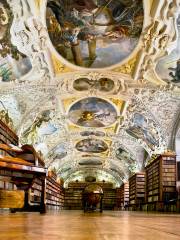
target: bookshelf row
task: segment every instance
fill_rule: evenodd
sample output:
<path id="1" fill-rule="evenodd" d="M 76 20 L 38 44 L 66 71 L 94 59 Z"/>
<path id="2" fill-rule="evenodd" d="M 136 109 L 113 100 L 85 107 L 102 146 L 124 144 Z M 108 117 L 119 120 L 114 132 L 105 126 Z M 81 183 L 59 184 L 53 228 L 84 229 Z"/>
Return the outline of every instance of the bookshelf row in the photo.
<path id="1" fill-rule="evenodd" d="M 57 209 L 55 210 L 63 209 L 64 205 L 64 190 L 62 184 L 57 182 L 56 180 L 57 176 L 56 175 L 51 173 L 51 176 L 48 176 L 46 180 L 46 201 L 47 209 Z M 40 200 L 42 189 L 41 181 L 39 179 L 35 179 L 35 181 L 34 181 L 30 191 L 30 201 L 34 204 L 36 204 L 40 202 Z"/>
<path id="2" fill-rule="evenodd" d="M 176 159 L 175 155 L 163 154 L 164 155 L 159 155 L 151 162 L 145 167 L 145 171 L 135 174 L 129 178 L 129 183 L 124 183 L 121 187 L 117 189 L 117 209 L 123 209 L 127 206 L 135 206 L 139 208 L 140 211 L 140 205 L 149 205 L 151 210 L 158 210 L 161 206 L 161 211 L 165 205 L 171 204 L 178 201 L 177 184 L 177 166 Z"/>
<path id="3" fill-rule="evenodd" d="M 90 183 L 86 182 L 70 182 L 68 186 L 69 187 L 65 189 L 65 209 L 71 210 L 69 209 L 79 210 L 83 208 L 82 203 L 82 195 L 84 188 Z M 103 209 L 106 210 L 113 210 L 116 204 L 116 190 L 112 188 L 112 184 L 111 183 L 107 183 L 103 182 L 101 183 L 97 183 L 102 187 L 103 191 Z"/>

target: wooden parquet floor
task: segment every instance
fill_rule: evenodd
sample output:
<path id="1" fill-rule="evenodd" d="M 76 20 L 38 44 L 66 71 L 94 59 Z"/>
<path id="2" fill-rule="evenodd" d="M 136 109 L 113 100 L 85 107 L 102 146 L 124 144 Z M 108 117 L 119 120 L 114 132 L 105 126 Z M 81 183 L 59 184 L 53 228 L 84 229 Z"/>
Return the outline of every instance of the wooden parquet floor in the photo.
<path id="1" fill-rule="evenodd" d="M 38 213 L 18 213 L 14 214 L 6 213 L 0 213 L 0 240 L 180 240 L 180 215 L 170 214 L 162 214 L 130 212 L 105 211 L 101 214 L 97 212 L 93 213 L 84 213 L 81 211 L 62 211 L 60 212 L 49 212 L 45 215 L 41 215 Z"/>

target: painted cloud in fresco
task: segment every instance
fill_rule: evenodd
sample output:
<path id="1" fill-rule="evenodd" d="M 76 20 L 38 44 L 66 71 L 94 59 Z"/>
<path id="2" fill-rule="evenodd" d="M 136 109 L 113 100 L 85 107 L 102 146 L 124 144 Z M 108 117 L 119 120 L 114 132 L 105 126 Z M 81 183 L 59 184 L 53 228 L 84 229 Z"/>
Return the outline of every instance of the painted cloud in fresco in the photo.
<path id="1" fill-rule="evenodd" d="M 153 122 L 148 121 L 146 118 L 146 117 L 139 113 L 135 113 L 134 116 L 133 122 L 133 126 L 129 127 L 126 131 L 128 134 L 137 139 L 139 139 L 143 140 L 152 151 L 155 150 L 155 146 L 159 146 L 159 137 L 157 132 L 154 128 Z"/>
<path id="2" fill-rule="evenodd" d="M 76 148 L 78 151 L 92 153 L 100 153 L 106 151 L 108 148 L 107 144 L 103 141 L 98 139 L 86 139 L 82 140 L 76 144 Z"/>
<path id="3" fill-rule="evenodd" d="M 31 65 L 30 60 L 19 52 L 16 47 L 12 45 L 11 41 L 10 28 L 12 23 L 13 17 L 12 13 L 6 0 L 0 0 L 0 82 L 8 82 L 13 80 L 18 79 L 30 71 L 31 67 Z"/>
<path id="4" fill-rule="evenodd" d="M 72 106 L 69 111 L 69 120 L 75 124 L 80 126 L 87 127 L 104 127 L 108 126 L 112 124 L 116 121 L 117 117 L 117 113 L 114 107 L 108 102 L 102 99 L 93 97 L 89 97 L 91 98 L 86 98 L 81 100 L 77 102 L 73 105 Z"/>
<path id="5" fill-rule="evenodd" d="M 156 70 L 156 71 L 160 78 L 170 83 L 177 84 L 179 87 L 180 85 L 180 15 L 177 21 L 179 35 L 177 43 L 177 46 L 175 50 L 173 50 L 171 54 L 161 59 L 157 65 Z"/>
<path id="6" fill-rule="evenodd" d="M 48 157 L 52 157 L 54 159 L 60 159 L 64 158 L 67 154 L 67 150 L 64 144 L 62 143 L 60 144 L 56 147 L 53 149 L 52 153 L 53 154 Z"/>
<path id="7" fill-rule="evenodd" d="M 107 67 L 120 62 L 125 58 L 133 51 L 137 44 L 143 27 L 143 18 L 144 14 L 143 9 L 143 0 L 87 0 L 48 0 L 47 7 L 47 25 L 50 38 L 57 51 L 66 60 L 76 65 L 89 68 L 100 68 Z"/>

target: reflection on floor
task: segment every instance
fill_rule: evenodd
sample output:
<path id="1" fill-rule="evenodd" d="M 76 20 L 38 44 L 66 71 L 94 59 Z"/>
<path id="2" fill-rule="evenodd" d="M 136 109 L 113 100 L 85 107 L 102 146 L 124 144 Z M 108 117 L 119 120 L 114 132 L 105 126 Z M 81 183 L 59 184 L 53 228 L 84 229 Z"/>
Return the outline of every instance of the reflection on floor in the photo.
<path id="1" fill-rule="evenodd" d="M 180 240 L 180 215 L 168 214 L 145 213 L 129 212 L 122 212 L 108 211 L 101 214 L 99 213 L 84 213 L 81 211 L 63 211 L 61 212 L 50 212 L 45 215 L 41 215 L 37 213 L 18 213 L 14 214 L 0 213 L 0 239 L 5 240 L 36 240 L 34 239 L 43 240 L 176 240 Z"/>

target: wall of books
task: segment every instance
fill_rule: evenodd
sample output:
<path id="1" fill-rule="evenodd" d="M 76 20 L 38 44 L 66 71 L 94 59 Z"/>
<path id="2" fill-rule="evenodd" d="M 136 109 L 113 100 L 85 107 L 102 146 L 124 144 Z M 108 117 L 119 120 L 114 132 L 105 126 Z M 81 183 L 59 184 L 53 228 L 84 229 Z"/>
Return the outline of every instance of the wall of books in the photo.
<path id="1" fill-rule="evenodd" d="M 164 208 L 164 205 L 168 204 L 169 202 L 174 200 L 177 199 L 176 182 L 176 157 L 173 155 L 165 155 L 165 154 L 159 156 L 147 166 L 146 167 L 146 202 L 149 203 L 159 203 L 157 204 L 151 204 L 150 208 L 152 208 L 152 210 L 160 210 Z"/>
<path id="2" fill-rule="evenodd" d="M 59 210 L 64 208 L 64 192 L 63 183 L 57 181 L 57 175 L 51 172 L 52 173 L 49 173 L 47 178 L 46 181 L 46 201 L 47 209 L 50 209 Z M 35 179 L 35 180 L 30 191 L 30 200 L 32 204 L 36 204 L 40 202 L 40 200 L 42 189 L 41 181 L 39 179 Z"/>
<path id="3" fill-rule="evenodd" d="M 132 205 L 139 205 L 145 202 L 145 172 L 140 172 L 135 174 L 129 178 L 129 204 Z"/>
<path id="4" fill-rule="evenodd" d="M 65 209 L 71 210 L 69 209 L 79 210 L 83 208 L 82 203 L 82 195 L 84 188 L 90 183 L 86 182 L 71 182 L 65 190 Z M 103 188 L 104 195 L 103 198 L 103 209 L 106 210 L 111 210 L 115 208 L 116 204 L 116 189 L 113 189 L 113 185 L 110 183 L 102 182 L 96 183 L 99 185 Z"/>
<path id="5" fill-rule="evenodd" d="M 12 144 L 16 146 L 18 146 L 19 140 L 17 135 L 7 126 L 0 120 L 0 144 Z M 0 176 L 0 189 L 11 190 L 17 189 L 15 188 L 17 187 L 13 184 L 8 182 L 8 179 L 5 178 Z M 4 151 L 0 150 L 0 156 L 9 155 Z"/>
<path id="6" fill-rule="evenodd" d="M 118 210 L 125 210 L 129 203 L 129 183 L 127 182 L 128 183 L 124 183 L 119 187 L 121 188 L 117 188 L 116 191 L 116 206 Z"/>

